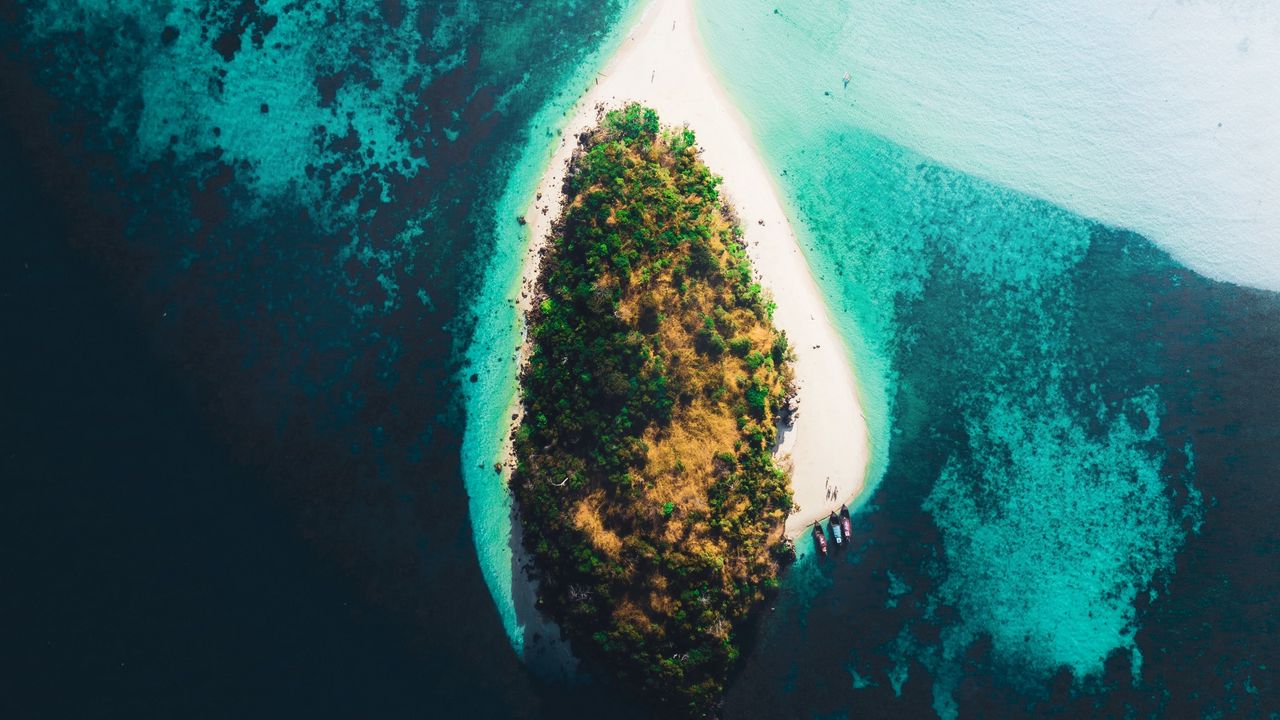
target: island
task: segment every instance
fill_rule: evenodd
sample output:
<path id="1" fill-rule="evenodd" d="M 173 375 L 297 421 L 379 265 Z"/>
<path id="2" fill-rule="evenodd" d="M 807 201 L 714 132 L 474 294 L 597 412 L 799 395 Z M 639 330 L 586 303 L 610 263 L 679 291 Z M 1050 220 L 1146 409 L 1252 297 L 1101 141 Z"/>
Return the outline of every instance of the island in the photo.
<path id="1" fill-rule="evenodd" d="M 516 463 L 512 431 L 522 423 L 518 372 L 533 354 L 529 326 L 542 259 L 559 238 L 565 180 L 582 135 L 594 133 L 602 121 L 601 109 L 619 109 L 635 101 L 655 110 L 666 123 L 696 130 L 699 157 L 723 179 L 716 191 L 741 214 L 741 244 L 760 285 L 778 301 L 771 323 L 786 334 L 797 410 L 778 434 L 776 453 L 790 467 L 791 506 L 783 532 L 794 541 L 801 564 L 816 552 L 810 531 L 847 503 L 855 513 L 882 469 L 884 453 L 872 453 L 873 426 L 887 447 L 883 388 L 874 380 L 864 389 L 853 364 L 861 333 L 847 324 L 849 307 L 833 313 L 818 283 L 834 281 L 832 273 L 811 267 L 804 248 L 818 241 L 792 220 L 783 190 L 787 172 L 766 162 L 767 150 L 720 83 L 702 42 L 692 0 L 653 0 L 644 4 L 591 78 L 583 76 L 582 95 L 563 111 L 552 105 L 529 130 L 529 141 L 496 208 L 494 232 L 502 237 L 485 280 L 463 381 L 468 386 L 463 455 L 472 533 L 481 570 L 512 647 L 531 673 L 550 682 L 570 681 L 581 674 L 597 675 L 595 660 L 575 657 L 554 618 L 537 607 L 538 579 L 528 572 L 535 565 L 526 547 L 512 482 Z M 528 171 L 542 169 L 535 183 Z"/>
<path id="2" fill-rule="evenodd" d="M 514 439 L 516 466 L 510 483 L 539 583 L 539 605 L 567 634 L 577 655 L 609 667 L 614 677 L 670 711 L 697 717 L 712 713 L 736 658 L 745 619 L 777 585 L 781 565 L 794 555 L 783 526 L 793 504 L 787 469 L 773 457 L 778 422 L 785 419 L 793 379 L 787 337 L 772 325 L 773 301 L 754 279 L 738 220 L 719 192 L 720 179 L 702 162 L 691 129 L 661 127 L 655 110 L 631 104 L 605 114 L 599 126 L 581 135 L 563 184 L 563 210 L 544 249 L 528 318 L 529 351 L 519 379 L 522 410 Z"/>

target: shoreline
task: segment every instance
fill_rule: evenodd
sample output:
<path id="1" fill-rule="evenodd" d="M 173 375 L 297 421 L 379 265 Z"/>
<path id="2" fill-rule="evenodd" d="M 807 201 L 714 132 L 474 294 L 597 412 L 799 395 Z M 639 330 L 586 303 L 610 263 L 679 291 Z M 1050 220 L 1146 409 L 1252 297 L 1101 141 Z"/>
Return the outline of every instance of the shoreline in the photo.
<path id="1" fill-rule="evenodd" d="M 803 535 L 812 523 L 856 499 L 865 486 L 870 457 L 869 436 L 849 355 L 785 214 L 777 189 L 756 148 L 749 130 L 714 73 L 697 28 L 691 0 L 653 0 L 587 91 L 559 133 L 559 142 L 524 214 L 528 239 L 515 304 L 523 326 L 517 367 L 522 367 L 530 351 L 522 321 L 535 298 L 539 259 L 561 210 L 561 186 L 579 134 L 597 125 L 601 112 L 635 100 L 655 109 L 666 126 L 688 125 L 695 132 L 705 163 L 724 180 L 722 192 L 739 216 L 754 274 L 777 303 L 774 321 L 786 334 L 797 355 L 794 363 L 798 410 L 791 426 L 780 430 L 777 455 L 791 464 L 793 498 L 801 508 L 787 517 L 784 532 L 793 539 Z M 504 439 L 502 458 L 504 480 L 514 467 L 510 436 L 521 420 L 518 390 L 507 417 L 513 417 Z"/>
<path id="2" fill-rule="evenodd" d="M 784 533 L 794 539 L 806 534 L 811 525 L 845 503 L 853 504 L 865 487 L 870 460 L 869 435 L 848 350 L 835 325 L 787 218 L 777 188 L 754 144 L 752 134 L 717 79 L 699 34 L 691 0 L 654 0 L 631 18 L 632 26 L 582 96 L 563 117 L 554 151 L 545 163 L 533 197 L 517 217 L 498 217 L 498 223 L 514 223 L 520 218 L 527 243 L 522 252 L 520 276 L 506 299 L 517 313 L 520 342 L 513 355 L 518 383 L 506 412 L 499 452 L 488 462 L 498 464 L 502 494 L 510 505 L 509 564 L 509 587 L 489 586 L 503 616 L 514 615 L 507 633 L 527 665 L 542 674 L 570 681 L 576 674 L 576 660 L 555 623 L 536 609 L 537 586 L 508 484 L 515 465 L 512 435 L 523 417 L 517 376 L 531 353 L 525 318 L 534 301 L 541 256 L 561 209 L 563 180 L 579 134 L 597 125 L 603 111 L 635 101 L 654 108 L 667 126 L 687 125 L 696 133 L 704 162 L 724 180 L 721 193 L 737 213 L 744 232 L 743 240 L 757 280 L 777 302 L 773 323 L 786 334 L 797 355 L 794 365 L 798 408 L 790 427 L 780 428 L 776 456 L 791 467 L 793 499 L 801 508 L 785 520 Z M 811 544 L 797 542 L 798 555 L 811 554 Z"/>

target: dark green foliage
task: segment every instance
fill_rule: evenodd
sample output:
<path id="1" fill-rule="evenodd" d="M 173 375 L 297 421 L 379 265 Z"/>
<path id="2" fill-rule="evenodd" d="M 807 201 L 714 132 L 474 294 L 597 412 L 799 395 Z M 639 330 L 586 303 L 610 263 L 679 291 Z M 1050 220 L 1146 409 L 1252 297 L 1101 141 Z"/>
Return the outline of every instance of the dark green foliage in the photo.
<path id="1" fill-rule="evenodd" d="M 644 148 L 653 143 L 659 129 L 659 122 L 657 114 L 654 110 L 636 104 L 632 104 L 618 111 L 613 111 L 607 114 L 604 125 L 606 132 L 616 137 L 619 142 L 626 143 L 638 142 Z"/>
<path id="2" fill-rule="evenodd" d="M 709 316 L 705 318 L 703 327 L 698 332 L 698 350 L 714 357 L 721 355 L 728 347 L 727 343 L 719 332 L 713 319 Z"/>
<path id="3" fill-rule="evenodd" d="M 787 343 L 777 334 L 770 353 L 754 352 L 750 339 L 737 333 L 757 333 L 768 309 L 738 240 L 740 232 L 725 222 L 716 178 L 696 156 L 694 134 L 686 129 L 663 134 L 653 110 L 634 105 L 610 113 L 575 158 L 564 187 L 569 200 L 552 247 L 542 260 L 538 303 L 528 317 L 533 350 L 521 374 L 524 416 L 514 438 L 518 466 L 512 482 L 524 526 L 526 543 L 540 570 L 542 601 L 584 656 L 603 661 L 616 675 L 673 714 L 711 715 L 738 652 L 734 635 L 749 611 L 775 584 L 780 556 L 769 544 L 791 502 L 787 476 L 772 460 L 773 424 L 767 420 L 782 400 L 777 372 L 770 388 L 754 377 L 688 383 L 690 361 L 681 366 L 658 343 L 665 323 L 675 323 L 646 290 L 663 277 L 682 296 L 691 289 L 716 288 L 715 298 L 679 325 L 705 361 L 729 357 L 739 373 L 784 366 Z M 715 454 L 709 477 L 693 477 L 680 461 L 668 475 L 707 486 L 706 507 L 667 501 L 658 506 L 638 500 L 655 479 L 646 473 L 647 437 L 672 425 L 677 402 L 705 396 L 737 410 L 740 432 Z M 575 504 L 592 493 L 603 496 L 619 540 L 606 552 L 574 521 Z M 662 609 L 617 613 L 657 576 L 669 595 Z M 697 545 L 670 541 L 667 530 L 701 538 Z M 625 298 L 633 298 L 632 315 L 619 312 Z M 685 302 L 667 289 L 668 307 Z"/>
<path id="4" fill-rule="evenodd" d="M 744 337 L 738 337 L 729 342 L 729 347 L 731 352 L 736 356 L 741 358 L 745 358 L 751 350 L 751 343 L 749 339 Z"/>
<path id="5" fill-rule="evenodd" d="M 647 296 L 640 301 L 640 307 L 639 326 L 642 332 L 649 334 L 657 332 L 660 326 L 662 319 L 662 315 L 658 306 L 652 297 Z"/>
<path id="6" fill-rule="evenodd" d="M 769 397 L 769 388 L 753 383 L 747 389 L 745 394 L 747 407 L 754 417 L 758 419 L 763 417 L 765 414 Z"/>
<path id="7" fill-rule="evenodd" d="M 710 250 L 708 244 L 703 240 L 699 238 L 690 243 L 690 256 L 689 269 L 692 274 L 698 277 L 713 277 L 720 269 L 719 261 Z"/>
<path id="8" fill-rule="evenodd" d="M 778 335 L 774 342 L 771 350 L 771 354 L 774 364 L 780 367 L 788 357 L 788 342 L 784 331 Z"/>

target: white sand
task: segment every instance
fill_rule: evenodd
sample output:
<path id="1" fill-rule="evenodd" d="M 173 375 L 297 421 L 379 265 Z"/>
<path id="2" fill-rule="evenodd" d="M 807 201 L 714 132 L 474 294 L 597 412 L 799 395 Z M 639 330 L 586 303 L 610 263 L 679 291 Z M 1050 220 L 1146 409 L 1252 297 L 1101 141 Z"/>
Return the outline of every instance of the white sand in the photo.
<path id="1" fill-rule="evenodd" d="M 635 100 L 655 109 L 665 125 L 689 124 L 712 171 L 724 177 L 723 192 L 736 208 L 744 226 L 746 247 L 762 285 L 773 294 L 777 307 L 774 319 L 795 348 L 799 411 L 793 427 L 783 433 L 778 454 L 791 457 L 793 497 L 800 508 L 786 522 L 786 534 L 796 537 L 815 521 L 854 499 L 863 488 L 869 460 L 869 438 L 847 349 L 834 326 L 785 215 L 772 178 L 757 153 L 748 127 L 723 91 L 706 58 L 689 0 L 655 0 L 574 110 L 539 187 L 540 196 L 526 212 L 531 240 L 521 284 L 520 311 L 528 311 L 538 270 L 537 259 L 560 212 L 562 181 L 578 135 L 598 123 L 598 106 L 613 108 Z"/>
<path id="2" fill-rule="evenodd" d="M 805 28 L 831 28 L 831 36 L 807 45 L 819 62 L 788 59 L 788 74 L 768 79 L 811 87 L 840 87 L 834 78 L 847 69 L 854 75 L 842 113 L 852 123 L 948 166 L 1048 200 L 1078 214 L 1138 232 L 1164 247 L 1179 261 L 1207 277 L 1280 292 L 1280 4 L 1270 0 L 1202 2 L 1087 0 L 959 0 L 951 2 L 816 0 L 792 11 L 806 13 Z M 718 0 L 724 17 L 741 7 L 733 0 Z M 791 38 L 779 38 L 790 51 L 796 45 Z M 747 11 L 765 11 L 758 2 Z"/>

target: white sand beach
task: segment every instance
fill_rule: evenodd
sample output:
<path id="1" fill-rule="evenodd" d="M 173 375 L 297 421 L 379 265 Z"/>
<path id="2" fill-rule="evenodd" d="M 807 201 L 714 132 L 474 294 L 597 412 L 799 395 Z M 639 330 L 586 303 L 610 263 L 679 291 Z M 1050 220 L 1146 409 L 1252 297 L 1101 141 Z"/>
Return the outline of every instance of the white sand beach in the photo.
<path id="1" fill-rule="evenodd" d="M 537 259 L 560 212 L 562 181 L 578 135 L 598 123 L 600 107 L 613 108 L 635 100 L 654 108 L 665 125 L 689 124 L 712 171 L 724 177 L 723 192 L 736 208 L 744 226 L 746 247 L 762 285 L 771 292 L 777 305 L 774 321 L 795 347 L 799 411 L 792 427 L 782 434 L 778 455 L 790 457 L 794 501 L 800 508 L 787 519 L 786 533 L 793 538 L 802 534 L 809 525 L 853 499 L 863 490 L 869 459 L 869 437 L 847 348 L 832 322 L 784 212 L 773 181 L 756 150 L 748 127 L 721 87 L 705 55 L 690 0 L 655 0 L 644 10 L 638 22 L 573 111 L 538 189 L 538 195 L 525 214 L 530 234 L 518 305 L 522 313 L 528 309 L 538 270 Z"/>
<path id="2" fill-rule="evenodd" d="M 786 217 L 773 182 L 756 151 L 747 126 L 722 89 L 709 64 L 697 30 L 691 0 L 655 0 L 641 13 L 634 27 L 571 113 L 531 202 L 523 214 L 529 239 L 515 305 L 522 318 L 531 306 L 542 249 L 546 246 L 553 221 L 560 215 L 563 178 L 579 134 L 597 124 L 603 111 L 636 100 L 656 109 L 665 125 L 688 124 L 695 132 L 706 163 L 725 180 L 721 189 L 737 210 L 745 232 L 745 244 L 760 282 L 776 299 L 775 324 L 786 332 L 796 352 L 795 368 L 799 407 L 793 425 L 782 434 L 777 454 L 791 464 L 794 501 L 800 508 L 786 521 L 785 532 L 792 538 L 803 535 L 811 524 L 856 498 L 863 488 L 870 458 L 869 438 L 847 349 L 835 328 Z M 511 620 L 508 630 L 526 665 L 545 678 L 573 678 L 577 663 L 554 622 L 536 610 L 536 584 L 529 572 L 533 565 L 523 545 L 517 512 L 510 513 L 509 585 L 494 589 L 496 603 Z M 512 419 L 502 444 L 502 479 L 508 482 L 515 465 L 510 433 L 519 425 L 521 409 L 517 395 L 506 417 Z M 530 350 L 526 336 L 518 355 L 522 365 Z M 812 545 L 801 541 L 797 547 L 807 552 Z"/>

